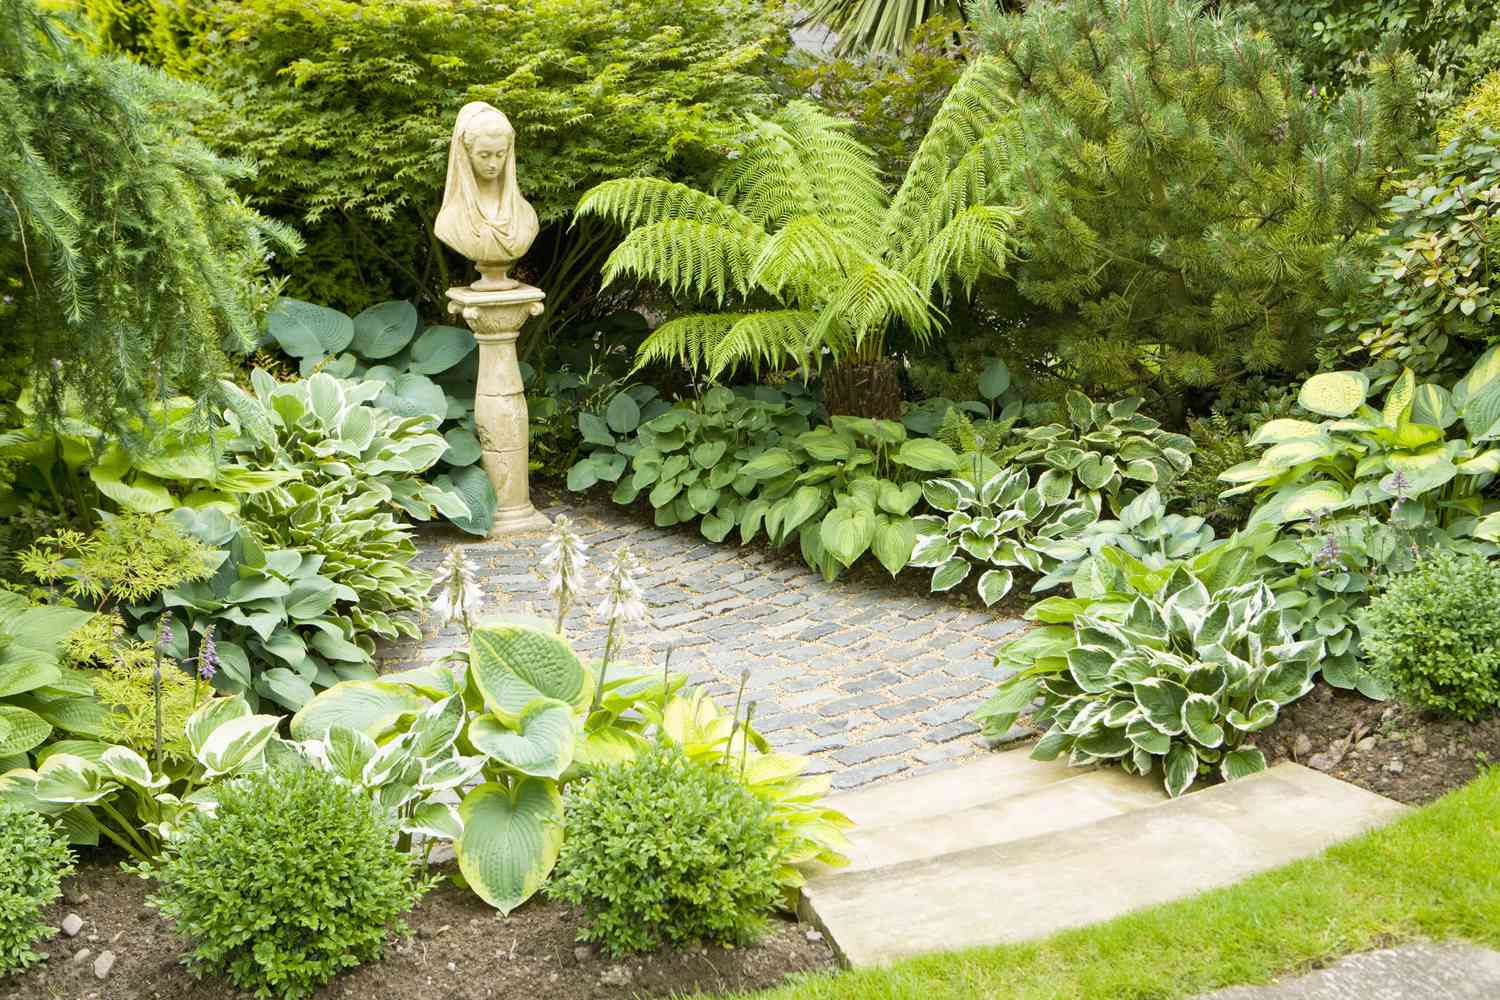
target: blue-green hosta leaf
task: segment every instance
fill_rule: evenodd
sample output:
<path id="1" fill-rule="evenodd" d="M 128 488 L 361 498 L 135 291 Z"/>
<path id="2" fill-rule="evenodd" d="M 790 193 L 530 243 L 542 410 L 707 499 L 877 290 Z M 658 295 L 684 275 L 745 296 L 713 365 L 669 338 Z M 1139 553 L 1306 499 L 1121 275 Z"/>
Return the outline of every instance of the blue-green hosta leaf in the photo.
<path id="1" fill-rule="evenodd" d="M 278 300 L 266 316 L 267 330 L 284 352 L 298 359 L 315 359 L 339 353 L 348 347 L 355 334 L 354 323 L 347 315 L 323 306 L 284 297 Z"/>
<path id="2" fill-rule="evenodd" d="M 1188 696 L 1187 690 L 1181 685 L 1163 678 L 1149 678 L 1132 684 L 1132 688 L 1146 720 L 1159 731 L 1167 735 L 1177 735 L 1183 732 L 1182 710 Z"/>
<path id="3" fill-rule="evenodd" d="M 540 700 L 534 703 L 523 713 L 516 728 L 512 729 L 490 716 L 479 716 L 469 724 L 468 737 L 473 746 L 508 768 L 533 777 L 558 779 L 572 762 L 575 742 L 575 727 L 572 709 L 560 701 Z"/>
<path id="4" fill-rule="evenodd" d="M 1175 743 L 1167 755 L 1164 764 L 1164 785 L 1169 797 L 1175 798 L 1183 794 L 1196 780 L 1198 769 L 1198 757 L 1193 748 L 1185 744 Z"/>
<path id="5" fill-rule="evenodd" d="M 498 499 L 492 483 L 486 471 L 480 465 L 471 465 L 453 469 L 449 474 L 437 476 L 432 484 L 444 490 L 450 490 L 459 496 L 468 510 L 468 517 L 449 517 L 455 526 L 472 535 L 486 536 L 492 526 Z"/>
<path id="6" fill-rule="evenodd" d="M 488 622 L 473 631 L 469 656 L 470 675 L 490 708 L 503 723 L 514 726 L 533 702 L 543 698 L 558 700 L 578 711 L 584 710 L 592 696 L 592 676 L 583 666 L 564 639 L 542 620 L 511 618 Z"/>
<path id="7" fill-rule="evenodd" d="M 553 869 L 563 841 L 563 803 L 555 783 L 534 778 L 518 780 L 513 790 L 493 781 L 479 786 L 466 795 L 459 809 L 464 831 L 454 846 L 461 873 L 477 895 L 506 915 L 534 895 Z"/>
<path id="8" fill-rule="evenodd" d="M 408 369 L 416 373 L 432 376 L 442 374 L 460 363 L 477 349 L 477 344 L 471 331 L 465 328 L 438 325 L 426 328 L 411 345 Z"/>
<path id="9" fill-rule="evenodd" d="M 418 322 L 417 310 L 412 303 L 403 301 L 389 301 L 366 308 L 352 319 L 353 335 L 348 345 L 354 353 L 365 359 L 384 359 L 392 357 L 407 347 L 416 333 Z"/>
<path id="10" fill-rule="evenodd" d="M 1219 712 L 1219 704 L 1215 698 L 1206 694 L 1191 693 L 1187 696 L 1182 709 L 1182 719 L 1186 734 L 1202 747 L 1213 749 L 1223 744 L 1225 734 L 1222 726 L 1217 723 Z"/>
<path id="11" fill-rule="evenodd" d="M 404 715 L 420 713 L 430 702 L 415 688 L 396 681 L 383 679 L 376 681 L 346 681 L 320 693 L 295 713 L 291 721 L 291 732 L 294 738 L 301 740 L 322 738 L 333 725 L 344 725 L 377 738 Z"/>
<path id="12" fill-rule="evenodd" d="M 1267 764 L 1262 752 L 1252 746 L 1227 752 L 1220 764 L 1221 776 L 1227 781 L 1239 779 L 1266 769 Z"/>
<path id="13" fill-rule="evenodd" d="M 613 396 L 606 408 L 605 420 L 611 431 L 620 435 L 627 435 L 636 430 L 640 423 L 641 412 L 639 404 L 628 393 L 620 392 Z"/>
<path id="14" fill-rule="evenodd" d="M 931 588 L 932 592 L 940 592 L 949 590 L 961 583 L 969 574 L 972 565 L 962 558 L 951 558 L 935 570 L 932 577 Z"/>

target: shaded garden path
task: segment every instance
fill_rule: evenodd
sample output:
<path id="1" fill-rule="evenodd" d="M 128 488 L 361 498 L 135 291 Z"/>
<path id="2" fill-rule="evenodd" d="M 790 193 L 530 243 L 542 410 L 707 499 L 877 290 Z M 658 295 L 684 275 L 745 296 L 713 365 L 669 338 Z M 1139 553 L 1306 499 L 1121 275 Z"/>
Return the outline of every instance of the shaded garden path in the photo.
<path id="1" fill-rule="evenodd" d="M 707 688 L 723 706 L 732 705 L 742 670 L 751 671 L 745 697 L 757 701 L 755 725 L 777 748 L 813 757 L 812 773 L 832 773 L 835 788 L 851 788 L 885 778 L 937 768 L 985 752 L 971 713 L 986 698 L 996 676 L 991 657 L 998 640 L 1023 625 L 1018 619 L 982 609 L 967 609 L 884 580 L 826 581 L 794 559 L 759 547 L 709 543 L 689 529 L 656 529 L 632 510 L 570 499 L 543 507 L 549 518 L 568 513 L 590 546 L 589 558 L 597 569 L 618 546 L 630 545 L 644 568 L 643 588 L 650 615 L 649 624 L 626 637 L 621 656 L 659 667 L 668 646 L 674 647 L 671 666 Z M 534 568 L 541 539 L 535 537 L 494 542 L 468 541 L 465 546 L 480 570 L 488 613 L 556 613 Z M 384 670 L 424 662 L 459 643 L 458 631 L 426 628 L 424 642 L 392 644 L 381 650 Z M 566 631 L 582 654 L 598 654 L 606 631 L 590 612 L 571 614 Z M 431 568 L 458 535 L 434 532 L 424 537 L 421 564 Z"/>

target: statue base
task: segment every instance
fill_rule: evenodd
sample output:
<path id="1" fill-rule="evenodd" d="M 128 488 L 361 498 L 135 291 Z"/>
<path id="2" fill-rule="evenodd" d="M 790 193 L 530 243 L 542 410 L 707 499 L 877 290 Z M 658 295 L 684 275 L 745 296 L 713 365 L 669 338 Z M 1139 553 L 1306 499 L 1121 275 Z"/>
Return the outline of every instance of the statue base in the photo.
<path id="1" fill-rule="evenodd" d="M 535 509 L 529 498 L 528 415 L 515 345 L 525 320 L 542 313 L 545 295 L 541 290 L 512 281 L 510 288 L 482 290 L 472 286 L 449 288 L 449 312 L 460 315 L 471 329 L 479 346 L 479 372 L 475 403 L 475 423 L 482 450 L 482 464 L 494 488 L 498 503 L 489 537 L 493 539 L 548 530 L 551 521 Z"/>

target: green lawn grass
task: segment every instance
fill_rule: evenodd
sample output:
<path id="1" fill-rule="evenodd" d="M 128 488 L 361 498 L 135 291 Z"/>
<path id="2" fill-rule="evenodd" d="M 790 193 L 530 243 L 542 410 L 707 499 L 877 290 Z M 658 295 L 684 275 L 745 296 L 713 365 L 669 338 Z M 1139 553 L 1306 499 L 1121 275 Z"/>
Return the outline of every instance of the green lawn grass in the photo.
<path id="1" fill-rule="evenodd" d="M 1335 847 L 1324 854 L 1179 902 L 1157 906 L 1104 923 L 1021 944 L 944 953 L 905 961 L 888 968 L 806 977 L 755 996 L 757 1000 L 886 1000 L 893 997 L 920 1000 L 1177 1000 L 1228 985 L 1261 983 L 1341 956 L 1415 938 L 1460 938 L 1500 947 L 1500 771 L 1498 767 L 1465 787 L 1391 825 Z"/>

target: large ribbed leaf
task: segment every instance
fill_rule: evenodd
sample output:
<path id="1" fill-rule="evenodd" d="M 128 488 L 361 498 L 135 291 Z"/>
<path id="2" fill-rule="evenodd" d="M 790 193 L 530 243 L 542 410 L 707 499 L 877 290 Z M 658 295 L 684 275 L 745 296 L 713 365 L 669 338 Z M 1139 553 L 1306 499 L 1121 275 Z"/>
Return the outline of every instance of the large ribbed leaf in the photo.
<path id="1" fill-rule="evenodd" d="M 573 710 L 566 704 L 548 699 L 535 702 L 526 709 L 516 726 L 507 726 L 492 716 L 479 716 L 470 723 L 467 735 L 474 747 L 508 768 L 529 776 L 558 779 L 573 761 L 576 737 Z"/>
<path id="2" fill-rule="evenodd" d="M 323 306 L 288 298 L 280 298 L 267 315 L 266 322 L 268 331 L 285 353 L 299 359 L 315 359 L 341 352 L 349 345 L 355 334 L 355 323 L 345 314 Z"/>
<path id="3" fill-rule="evenodd" d="M 389 301 L 365 309 L 352 319 L 353 334 L 350 346 L 354 353 L 365 359 L 385 359 L 397 354 L 411 342 L 418 324 L 418 315 L 415 306 L 406 301 Z M 452 362 L 462 359 L 462 354 Z"/>
<path id="4" fill-rule="evenodd" d="M 296 740 L 322 738 L 333 725 L 343 725 L 370 735 L 377 735 L 405 714 L 419 712 L 428 705 L 428 700 L 411 687 L 385 681 L 346 681 L 318 694 L 292 717 L 291 732 Z"/>
<path id="5" fill-rule="evenodd" d="M 514 618 L 490 621 L 475 629 L 471 637 L 469 660 L 471 675 L 490 708 L 500 720 L 511 726 L 518 725 L 526 709 L 538 699 L 555 699 L 580 712 L 587 706 L 592 694 L 592 678 L 564 639 L 539 619 Z"/>
<path id="6" fill-rule="evenodd" d="M 531 897 L 541 886 L 555 864 L 563 839 L 563 812 L 561 795 L 553 782 L 531 778 L 519 780 L 513 791 L 500 783 L 481 784 L 466 795 L 459 810 L 464 830 L 455 845 L 460 870 L 473 892 L 506 915 Z"/>

